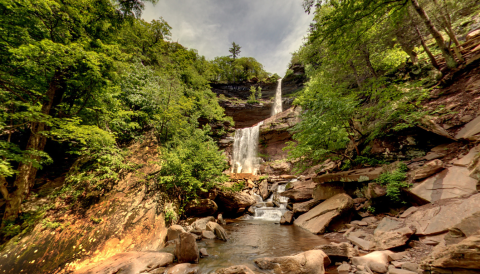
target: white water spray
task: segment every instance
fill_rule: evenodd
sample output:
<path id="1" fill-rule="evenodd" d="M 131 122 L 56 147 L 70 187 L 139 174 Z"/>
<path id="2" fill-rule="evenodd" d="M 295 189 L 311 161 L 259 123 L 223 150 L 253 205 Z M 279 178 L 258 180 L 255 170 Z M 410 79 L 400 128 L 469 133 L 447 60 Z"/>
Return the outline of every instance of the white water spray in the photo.
<path id="1" fill-rule="evenodd" d="M 258 150 L 259 132 L 260 127 L 263 123 L 262 121 L 256 125 L 248 128 L 238 129 L 235 131 L 235 135 L 233 149 L 233 162 L 232 173 L 249 173 L 256 174 L 258 170 L 259 164 Z"/>
<path id="2" fill-rule="evenodd" d="M 280 196 L 280 192 L 281 193 L 285 191 L 285 185 L 278 185 L 276 191 L 267 199 L 263 202 L 261 197 L 255 194 L 255 198 L 257 202 L 253 219 L 263 220 L 270 221 L 274 221 L 279 222 L 283 214 L 287 211 L 286 206 L 288 199 L 287 197 Z M 267 207 L 266 203 L 274 201 L 274 199 L 279 207 Z"/>
<path id="3" fill-rule="evenodd" d="M 274 102 L 271 113 L 271 116 L 273 116 L 283 111 L 282 106 L 282 79 L 279 79 L 278 81 L 278 85 L 276 91 Z"/>

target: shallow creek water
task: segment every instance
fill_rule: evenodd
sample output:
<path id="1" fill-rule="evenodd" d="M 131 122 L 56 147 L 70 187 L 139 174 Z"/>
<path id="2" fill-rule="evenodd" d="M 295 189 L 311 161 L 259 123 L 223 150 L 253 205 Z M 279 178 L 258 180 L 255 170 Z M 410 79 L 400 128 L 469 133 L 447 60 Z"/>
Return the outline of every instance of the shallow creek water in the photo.
<path id="1" fill-rule="evenodd" d="M 301 252 L 310 250 L 319 245 L 326 244 L 330 242 L 321 236 L 314 235 L 296 226 L 292 225 L 285 226 L 262 220 L 244 220 L 231 222 L 224 226 L 229 238 L 227 242 L 204 239 L 197 244 L 199 248 L 206 248 L 209 256 L 200 259 L 199 266 L 199 274 L 213 273 L 216 269 L 226 267 L 243 264 L 248 266 L 257 273 L 270 273 L 261 271 L 255 266 L 254 261 L 256 258 L 267 257 L 274 257 L 292 255 Z M 174 251 L 169 246 L 168 251 Z"/>

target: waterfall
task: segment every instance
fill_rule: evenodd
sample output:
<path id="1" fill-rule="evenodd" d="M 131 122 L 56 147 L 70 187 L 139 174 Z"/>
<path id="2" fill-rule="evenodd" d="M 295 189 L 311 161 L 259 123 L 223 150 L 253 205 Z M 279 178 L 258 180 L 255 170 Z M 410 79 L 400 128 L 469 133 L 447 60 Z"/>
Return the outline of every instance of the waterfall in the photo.
<path id="1" fill-rule="evenodd" d="M 283 111 L 282 106 L 282 79 L 279 79 L 274 100 L 274 102 L 271 113 L 271 116 L 273 116 Z"/>
<path id="2" fill-rule="evenodd" d="M 259 164 L 258 149 L 259 133 L 260 127 L 263 123 L 262 121 L 256 125 L 248 128 L 238 129 L 235 131 L 235 135 L 233 149 L 233 160 L 232 173 L 249 173 L 256 174 Z"/>
<path id="3" fill-rule="evenodd" d="M 280 221 L 283 214 L 287 211 L 286 206 L 288 199 L 287 197 L 280 196 L 279 194 L 285 191 L 285 185 L 278 185 L 276 191 L 267 199 L 263 202 L 261 197 L 255 194 L 255 199 L 260 202 L 256 203 L 255 213 L 253 219 L 263 220 L 270 221 Z M 279 207 L 267 207 L 267 203 L 271 202 L 274 200 L 278 202 Z"/>

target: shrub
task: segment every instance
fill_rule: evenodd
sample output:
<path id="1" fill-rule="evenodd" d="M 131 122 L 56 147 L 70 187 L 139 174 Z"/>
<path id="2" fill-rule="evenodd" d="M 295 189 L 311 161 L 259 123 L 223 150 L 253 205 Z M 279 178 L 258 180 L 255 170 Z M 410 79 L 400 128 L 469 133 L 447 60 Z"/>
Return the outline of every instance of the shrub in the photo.
<path id="1" fill-rule="evenodd" d="M 401 189 L 410 187 L 410 184 L 406 182 L 407 176 L 408 167 L 403 162 L 394 170 L 389 172 L 385 172 L 380 175 L 375 181 L 381 184 L 381 185 L 386 186 L 387 192 L 386 196 L 390 198 L 394 202 L 401 202 L 400 195 L 401 197 Z"/>

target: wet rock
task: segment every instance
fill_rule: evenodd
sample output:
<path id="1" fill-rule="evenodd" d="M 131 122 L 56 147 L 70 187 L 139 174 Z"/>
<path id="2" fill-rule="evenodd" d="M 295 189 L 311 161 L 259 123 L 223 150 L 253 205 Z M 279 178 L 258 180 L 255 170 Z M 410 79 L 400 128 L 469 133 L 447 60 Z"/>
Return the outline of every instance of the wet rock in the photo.
<path id="1" fill-rule="evenodd" d="M 293 214 L 296 215 L 302 214 L 307 212 L 312 208 L 318 205 L 321 201 L 312 199 L 313 200 L 305 201 L 307 202 L 297 203 L 293 204 Z"/>
<path id="2" fill-rule="evenodd" d="M 415 232 L 415 228 L 408 227 L 403 220 L 385 217 L 379 224 L 374 233 L 374 244 L 376 250 L 383 250 L 390 249 L 401 246 L 405 245 L 406 243 Z"/>
<path id="3" fill-rule="evenodd" d="M 389 255 L 393 254 L 393 252 L 389 251 L 375 251 L 364 256 L 358 257 L 353 257 L 351 260 L 352 264 L 356 266 L 365 266 L 370 267 L 372 264 L 377 266 L 378 267 L 381 265 L 385 266 L 385 268 L 387 268 L 389 264 L 390 260 Z"/>
<path id="4" fill-rule="evenodd" d="M 213 222 L 209 222 L 208 224 L 207 222 L 207 230 L 210 231 L 214 232 L 217 238 L 224 241 L 227 241 L 227 238 L 226 233 L 223 227 L 222 227 L 218 224 Z"/>
<path id="5" fill-rule="evenodd" d="M 160 252 L 127 252 L 125 253 L 120 253 L 111 257 L 92 266 L 85 267 L 75 272 L 75 274 L 92 274 L 90 273 L 103 274 L 115 273 L 122 274 L 136 274 L 145 270 L 162 267 L 172 263 L 175 258 L 173 254 Z"/>
<path id="6" fill-rule="evenodd" d="M 190 202 L 186 205 L 185 210 L 186 215 L 191 216 L 207 216 L 215 214 L 218 209 L 218 208 L 217 204 L 213 201 L 209 199 L 197 199 L 199 200 L 194 200 Z"/>
<path id="7" fill-rule="evenodd" d="M 250 206 L 247 211 L 247 213 L 251 215 L 255 215 L 255 209 L 258 208 L 254 205 L 255 206 Z"/>
<path id="8" fill-rule="evenodd" d="M 319 201 L 325 200 L 330 198 L 338 194 L 345 193 L 345 191 L 342 183 L 320 183 L 322 184 L 317 184 L 313 191 L 313 192 L 312 196 L 314 200 Z"/>
<path id="9" fill-rule="evenodd" d="M 179 235 L 179 239 L 176 246 L 175 252 L 178 262 L 183 263 L 191 262 L 192 263 L 198 263 L 199 257 L 199 253 L 197 245 L 196 240 L 193 234 L 189 233 L 182 233 Z"/>
<path id="10" fill-rule="evenodd" d="M 183 263 L 174 266 L 167 271 L 167 274 L 196 274 L 198 271 L 198 267 L 195 266 L 189 263 Z"/>
<path id="11" fill-rule="evenodd" d="M 182 226 L 178 225 L 172 225 L 172 226 L 168 228 L 167 233 L 167 241 L 169 241 L 174 240 L 178 238 L 180 234 L 186 232 Z"/>
<path id="12" fill-rule="evenodd" d="M 318 184 L 332 182 L 361 182 L 370 181 L 378 178 L 381 173 L 382 173 L 383 169 L 381 168 L 368 168 L 364 169 L 359 169 L 341 172 L 326 174 L 319 176 L 313 178 L 313 181 Z"/>
<path id="13" fill-rule="evenodd" d="M 437 159 L 427 163 L 423 166 L 415 171 L 413 180 L 419 180 L 430 177 L 430 176 L 435 174 L 444 169 L 444 166 L 442 161 L 438 159 Z"/>
<path id="14" fill-rule="evenodd" d="M 281 224 L 283 225 L 290 224 L 293 222 L 293 216 L 294 216 L 292 211 L 286 211 L 281 218 L 280 223 Z"/>
<path id="15" fill-rule="evenodd" d="M 215 274 L 254 274 L 254 273 L 251 269 L 244 265 L 240 265 L 236 266 L 233 266 L 226 268 L 219 269 L 215 271 Z"/>
<path id="16" fill-rule="evenodd" d="M 415 196 L 419 200 L 421 200 L 425 203 L 432 203 L 443 199 L 454 198 L 477 193 L 477 188 L 478 180 L 469 177 L 470 172 L 467 168 L 455 166 L 453 166 L 423 181 L 408 191 L 410 194 Z"/>
<path id="17" fill-rule="evenodd" d="M 480 235 L 474 235 L 467 238 L 460 242 L 460 243 L 445 247 L 434 252 L 425 260 L 422 263 L 422 268 L 429 267 L 434 267 L 446 269 L 469 269 L 476 270 L 480 269 Z"/>
<path id="18" fill-rule="evenodd" d="M 393 266 L 389 266 L 388 270 L 389 274 L 417 274 L 417 272 L 413 272 L 408 270 L 400 269 L 397 268 Z"/>
<path id="19" fill-rule="evenodd" d="M 218 205 L 225 212 L 232 214 L 239 214 L 244 212 L 247 208 L 256 203 L 255 199 L 250 195 L 243 192 L 237 192 L 227 191 L 225 192 L 220 192 L 217 196 L 216 200 Z"/>
<path id="20" fill-rule="evenodd" d="M 327 266 L 331 263 L 328 257 L 322 250 L 311 250 L 295 255 L 291 256 L 277 257 L 271 257 L 256 259 L 255 263 L 260 269 L 265 270 L 273 270 L 277 274 L 325 274 L 325 266 Z"/>
<path id="21" fill-rule="evenodd" d="M 480 194 L 476 194 L 467 198 L 461 199 L 454 199 L 444 200 L 440 203 L 434 204 L 430 204 L 418 207 L 416 211 L 406 218 L 406 225 L 413 225 L 416 229 L 416 235 L 423 236 L 434 235 L 449 231 L 449 229 L 460 223 L 464 219 L 469 217 L 480 211 L 478 204 L 480 204 Z"/>
<path id="22" fill-rule="evenodd" d="M 206 248 L 201 248 L 199 251 L 201 257 L 205 257 L 209 256 L 208 252 L 207 252 Z"/>
<path id="23" fill-rule="evenodd" d="M 268 187 L 268 182 L 267 180 L 263 180 L 259 185 L 258 187 L 259 191 L 259 195 L 261 196 L 263 200 L 266 200 L 270 195 L 270 193 Z"/>
<path id="24" fill-rule="evenodd" d="M 197 220 L 193 223 L 192 222 L 192 227 L 197 230 L 204 231 L 202 230 L 206 230 L 206 226 L 208 222 L 211 222 L 215 221 L 215 220 L 213 216 L 209 216 L 209 217 L 202 218 Z"/>
<path id="25" fill-rule="evenodd" d="M 358 256 L 358 250 L 357 250 L 349 243 L 344 242 L 340 243 L 333 243 L 316 247 L 315 249 L 321 250 L 332 259 L 337 258 L 340 260 L 348 259 L 353 257 Z"/>
<path id="26" fill-rule="evenodd" d="M 224 219 L 223 220 L 223 216 L 222 214 L 218 214 L 217 219 L 217 223 L 221 224 L 222 225 L 226 225 L 226 223 Z"/>
<path id="27" fill-rule="evenodd" d="M 353 202 L 350 196 L 346 194 L 337 194 L 313 208 L 306 213 L 299 216 L 294 222 L 294 224 L 307 230 L 315 234 L 324 233 L 326 229 L 329 225 L 332 220 L 337 217 L 345 213 L 353 207 Z"/>
<path id="28" fill-rule="evenodd" d="M 276 205 L 272 202 L 266 202 L 265 205 L 267 207 L 273 207 Z"/>
<path id="29" fill-rule="evenodd" d="M 206 231 L 202 231 L 202 237 L 206 239 L 214 239 L 216 238 L 215 234 L 211 231 L 204 230 Z"/>
<path id="30" fill-rule="evenodd" d="M 366 191 L 365 196 L 368 199 L 372 199 L 381 197 L 385 196 L 387 192 L 385 187 L 379 184 L 375 183 L 369 183 Z"/>

